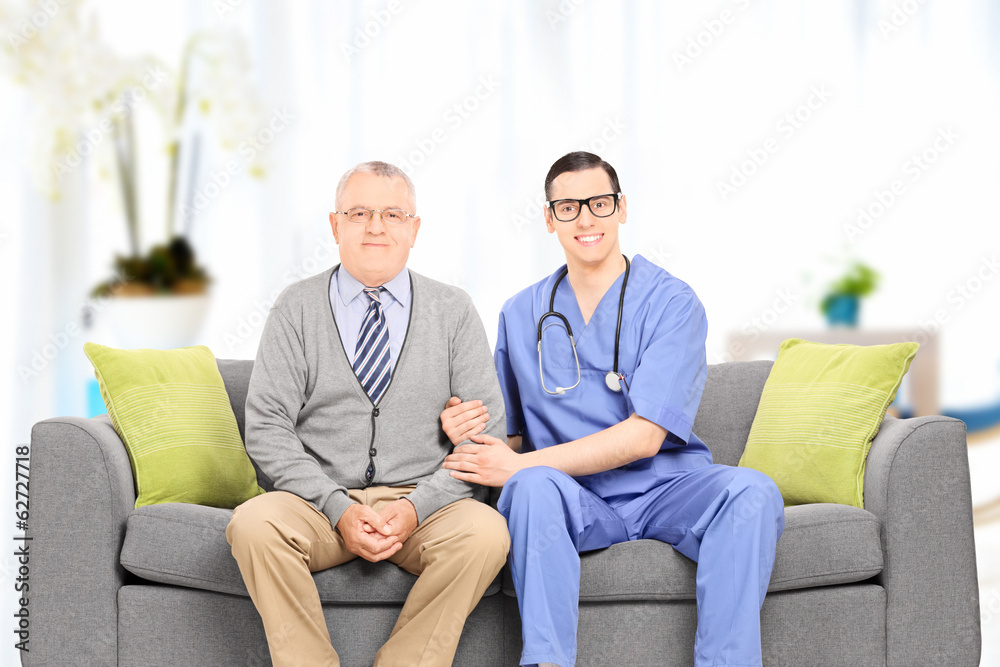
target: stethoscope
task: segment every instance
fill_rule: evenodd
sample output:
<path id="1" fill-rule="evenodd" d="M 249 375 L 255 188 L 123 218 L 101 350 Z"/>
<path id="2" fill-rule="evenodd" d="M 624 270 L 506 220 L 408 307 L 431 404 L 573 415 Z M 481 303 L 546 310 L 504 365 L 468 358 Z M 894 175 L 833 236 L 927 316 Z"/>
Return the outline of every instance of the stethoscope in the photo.
<path id="1" fill-rule="evenodd" d="M 548 311 L 539 318 L 537 335 L 538 343 L 539 374 L 543 390 L 550 395 L 562 395 L 579 385 L 581 377 L 581 370 L 571 327 L 566 317 L 554 309 L 554 301 L 556 292 L 559 285 L 568 272 L 568 267 L 564 267 L 559 274 L 551 290 Z M 572 348 L 577 369 L 577 379 L 575 384 L 569 387 L 556 387 L 554 392 L 546 388 L 544 382 L 542 358 L 542 337 L 544 329 L 553 326 L 558 326 L 555 322 L 543 327 L 544 320 L 551 316 L 557 317 L 562 323 L 567 332 Z M 613 370 L 606 372 L 605 381 L 609 389 L 616 392 L 621 392 L 621 382 L 624 378 L 618 370 L 620 333 L 625 292 L 630 270 L 630 260 L 623 254 L 626 264 L 619 300 L 614 353 L 614 363 Z"/>

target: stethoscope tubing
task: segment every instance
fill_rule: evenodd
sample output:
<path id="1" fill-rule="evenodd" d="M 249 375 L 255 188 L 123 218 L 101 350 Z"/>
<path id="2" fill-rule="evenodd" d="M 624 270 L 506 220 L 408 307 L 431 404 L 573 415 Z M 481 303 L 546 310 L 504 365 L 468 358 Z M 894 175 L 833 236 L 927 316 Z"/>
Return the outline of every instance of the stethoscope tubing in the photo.
<path id="1" fill-rule="evenodd" d="M 571 326 L 566 317 L 554 309 L 554 303 L 555 295 L 559 285 L 568 273 L 568 267 L 564 267 L 559 274 L 551 290 L 548 311 L 539 318 L 537 326 L 537 341 L 539 364 L 539 376 L 544 391 L 549 394 L 560 395 L 579 385 L 581 378 L 581 370 Z M 555 317 L 559 319 L 567 332 L 574 355 L 577 369 L 577 379 L 575 384 L 570 387 L 556 387 L 555 391 L 548 390 L 544 384 L 544 379 L 541 348 L 543 331 L 550 326 L 558 326 L 557 322 L 543 326 L 544 321 L 550 317 Z M 630 260 L 623 254 L 626 264 L 622 286 L 620 291 L 617 317 L 614 354 L 613 370 L 606 375 L 606 384 L 612 391 L 621 391 L 621 387 L 616 382 L 623 379 L 619 373 L 619 358 L 620 336 L 625 293 L 630 271 Z"/>

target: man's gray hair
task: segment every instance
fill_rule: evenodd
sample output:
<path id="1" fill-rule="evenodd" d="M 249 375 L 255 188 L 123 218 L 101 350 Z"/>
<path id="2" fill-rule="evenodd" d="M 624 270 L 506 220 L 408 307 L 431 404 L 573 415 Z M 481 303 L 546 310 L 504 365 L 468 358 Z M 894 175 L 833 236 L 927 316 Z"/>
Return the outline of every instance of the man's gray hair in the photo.
<path id="1" fill-rule="evenodd" d="M 410 207 L 414 209 L 410 214 L 415 214 L 415 188 L 413 183 L 406 173 L 395 165 L 380 161 L 370 161 L 358 164 L 343 175 L 336 188 L 336 202 L 337 210 L 341 209 L 343 193 L 350 178 L 356 174 L 363 173 L 369 173 L 388 178 L 402 178 L 408 187 Z"/>

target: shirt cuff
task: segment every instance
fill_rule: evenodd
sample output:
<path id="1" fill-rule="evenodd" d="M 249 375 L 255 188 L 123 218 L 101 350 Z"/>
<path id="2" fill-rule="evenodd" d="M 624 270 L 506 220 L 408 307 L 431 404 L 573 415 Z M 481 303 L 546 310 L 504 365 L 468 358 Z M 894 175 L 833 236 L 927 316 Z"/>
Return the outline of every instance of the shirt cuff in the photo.
<path id="1" fill-rule="evenodd" d="M 523 420 L 517 416 L 513 416 L 508 412 L 506 415 L 506 428 L 508 435 L 521 435 L 524 430 Z"/>
<path id="2" fill-rule="evenodd" d="M 333 528 L 336 529 L 338 522 L 342 515 L 350 505 L 355 504 L 345 491 L 341 490 L 336 490 L 329 498 L 322 508 L 323 513 L 328 517 Z"/>
<path id="3" fill-rule="evenodd" d="M 439 509 L 454 501 L 456 499 L 446 494 L 439 493 L 425 485 L 419 485 L 411 493 L 404 497 L 412 503 L 417 512 L 418 525 L 422 523 L 428 517 Z"/>

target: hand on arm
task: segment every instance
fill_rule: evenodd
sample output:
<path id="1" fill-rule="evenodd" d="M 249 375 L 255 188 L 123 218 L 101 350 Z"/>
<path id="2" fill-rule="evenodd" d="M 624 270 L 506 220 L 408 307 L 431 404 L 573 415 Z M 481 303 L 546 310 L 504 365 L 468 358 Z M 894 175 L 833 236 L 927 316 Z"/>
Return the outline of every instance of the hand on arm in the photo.
<path id="1" fill-rule="evenodd" d="M 452 471 L 451 476 L 460 480 L 492 487 L 500 487 L 519 470 L 530 465 L 524 461 L 524 455 L 516 453 L 503 440 L 484 434 L 471 437 L 475 444 L 466 444 L 455 448 L 454 452 L 446 457 L 443 467 Z"/>
<path id="2" fill-rule="evenodd" d="M 471 300 L 466 295 L 462 297 L 462 312 L 456 315 L 456 326 L 449 345 L 451 353 L 449 394 L 460 397 L 476 397 L 482 400 L 483 406 L 489 406 L 488 418 L 480 434 L 498 437 L 505 437 L 507 428 L 504 404 L 485 331 Z M 417 488 L 407 497 L 417 510 L 418 517 L 422 520 L 445 505 L 458 500 L 483 494 L 482 489 L 464 480 L 460 480 L 450 475 L 450 471 L 442 467 L 428 477 L 417 483 Z M 447 435 L 452 438 L 460 434 L 456 431 Z M 468 439 L 459 442 L 470 443 Z"/>
<path id="3" fill-rule="evenodd" d="M 458 445 L 483 431 L 490 416 L 487 408 L 480 399 L 463 402 L 457 397 L 453 396 L 449 399 L 440 417 L 443 430 L 453 445 Z"/>
<path id="4" fill-rule="evenodd" d="M 522 468 L 528 466 L 520 452 L 522 441 L 521 435 L 510 435 L 511 431 L 519 434 L 523 420 L 520 414 L 520 403 L 516 378 L 510 365 L 508 356 L 505 317 L 501 311 L 494 361 L 502 399 L 500 406 L 504 413 L 506 429 L 499 431 L 494 427 L 491 433 L 472 434 L 468 437 L 473 443 L 452 441 L 457 447 L 441 466 L 448 475 L 461 481 L 495 487 L 503 486 L 510 477 Z M 507 434 L 507 443 L 499 439 Z"/>
<path id="5" fill-rule="evenodd" d="M 547 466 L 561 470 L 572 476 L 582 476 L 606 471 L 656 454 L 666 437 L 666 429 L 633 413 L 629 418 L 611 427 L 577 440 L 521 454 L 516 453 L 499 440 L 485 436 L 476 436 L 471 439 L 484 444 L 459 446 L 445 460 L 444 468 L 452 470 L 451 474 L 458 479 L 490 486 L 501 486 L 520 469 L 535 466 Z"/>

